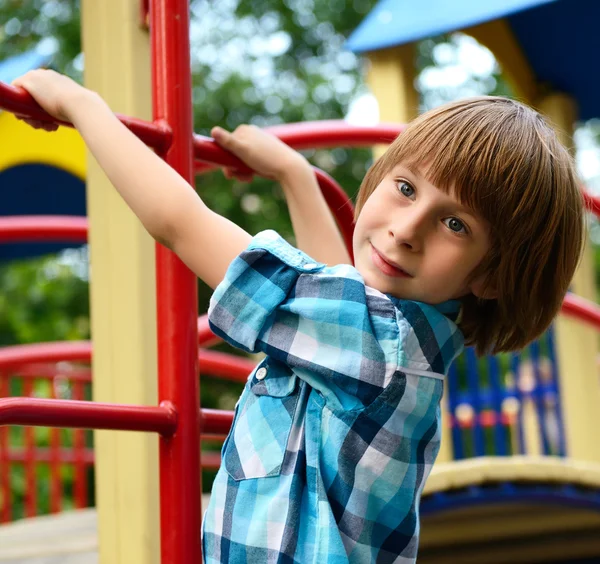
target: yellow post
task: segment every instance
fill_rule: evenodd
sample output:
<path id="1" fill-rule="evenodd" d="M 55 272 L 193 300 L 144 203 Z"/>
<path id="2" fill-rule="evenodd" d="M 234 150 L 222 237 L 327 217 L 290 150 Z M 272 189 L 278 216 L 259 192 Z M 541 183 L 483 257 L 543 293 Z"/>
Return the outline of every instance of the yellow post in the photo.
<path id="1" fill-rule="evenodd" d="M 600 444 L 596 436 L 596 431 L 600 426 L 600 389 L 598 378 L 597 358 L 598 352 L 598 336 L 596 331 L 578 321 L 559 316 L 556 326 L 561 400 L 568 456 L 580 460 L 600 462 Z M 573 148 L 573 129 L 576 118 L 576 107 L 572 99 L 565 95 L 556 93 L 548 95 L 539 101 L 537 106 L 550 120 L 555 127 L 563 143 L 569 148 Z M 582 260 L 571 286 L 571 290 L 576 294 L 597 302 L 592 248 L 588 239 Z"/>
<path id="2" fill-rule="evenodd" d="M 480 24 L 464 30 L 465 33 L 470 35 L 483 45 L 493 52 L 494 56 L 500 65 L 504 76 L 508 81 L 517 97 L 525 103 L 532 104 L 537 99 L 539 88 L 532 70 L 508 23 L 503 18 Z"/>
<path id="3" fill-rule="evenodd" d="M 415 43 L 367 53 L 370 64 L 367 76 L 367 84 L 379 103 L 380 122 L 388 122 L 407 123 L 417 117 L 419 108 L 419 98 L 414 86 L 414 81 L 416 77 L 415 58 Z M 375 146 L 374 151 L 375 158 L 379 158 L 385 151 L 388 146 Z"/>
<path id="4" fill-rule="evenodd" d="M 157 405 L 155 266 L 153 241 L 111 186 L 93 159 L 89 157 L 87 195 L 90 235 L 92 336 L 94 345 L 93 368 L 93 395 L 95 401 Z M 99 431 L 95 433 L 96 475 L 100 563 L 105 564 L 154 564 L 160 562 L 157 436 L 139 433 Z M 139 0 L 83 0 L 82 5 L 82 31 L 85 56 L 85 85 L 100 93 L 116 112 L 151 120 L 149 41 L 147 33 L 138 26 Z"/>

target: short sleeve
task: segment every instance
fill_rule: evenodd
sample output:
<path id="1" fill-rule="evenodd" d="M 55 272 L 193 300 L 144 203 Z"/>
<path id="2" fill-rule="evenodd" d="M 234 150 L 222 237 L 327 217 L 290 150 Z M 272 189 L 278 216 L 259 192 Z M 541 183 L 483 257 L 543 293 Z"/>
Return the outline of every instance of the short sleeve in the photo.
<path id="1" fill-rule="evenodd" d="M 394 305 L 382 294 L 366 287 L 359 273 L 347 264 L 330 268 L 318 263 L 286 242 L 274 232 L 268 231 L 257 235 L 246 250 L 232 262 L 223 281 L 214 292 L 209 309 L 209 322 L 212 330 L 230 344 L 250 352 L 261 351 L 297 370 L 297 374 L 315 374 L 325 383 L 330 382 L 347 394 L 354 396 L 364 405 L 371 403 L 389 383 L 397 367 L 398 329 Z"/>

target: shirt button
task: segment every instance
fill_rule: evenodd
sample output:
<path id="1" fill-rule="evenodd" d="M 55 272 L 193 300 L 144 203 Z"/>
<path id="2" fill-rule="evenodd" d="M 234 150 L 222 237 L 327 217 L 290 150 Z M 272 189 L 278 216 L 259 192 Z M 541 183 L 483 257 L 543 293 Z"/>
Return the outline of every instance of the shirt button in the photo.
<path id="1" fill-rule="evenodd" d="M 316 263 L 308 263 L 303 266 L 303 267 L 305 270 L 309 270 L 314 268 L 318 266 Z"/>
<path id="2" fill-rule="evenodd" d="M 266 377 L 267 373 L 267 369 L 263 367 L 259 368 L 256 373 L 256 377 L 258 380 L 262 380 Z"/>

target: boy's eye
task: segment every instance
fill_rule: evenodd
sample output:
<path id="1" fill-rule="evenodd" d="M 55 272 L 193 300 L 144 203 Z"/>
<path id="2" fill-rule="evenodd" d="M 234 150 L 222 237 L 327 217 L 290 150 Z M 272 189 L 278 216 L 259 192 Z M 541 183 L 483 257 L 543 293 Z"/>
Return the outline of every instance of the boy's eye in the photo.
<path id="1" fill-rule="evenodd" d="M 451 217 L 444 220 L 444 224 L 451 230 L 457 233 L 466 233 L 467 231 L 465 226 L 461 220 Z"/>
<path id="2" fill-rule="evenodd" d="M 405 181 L 397 181 L 397 186 L 400 192 L 405 196 L 409 198 L 411 198 L 415 195 L 415 191 L 413 187 L 408 183 Z"/>

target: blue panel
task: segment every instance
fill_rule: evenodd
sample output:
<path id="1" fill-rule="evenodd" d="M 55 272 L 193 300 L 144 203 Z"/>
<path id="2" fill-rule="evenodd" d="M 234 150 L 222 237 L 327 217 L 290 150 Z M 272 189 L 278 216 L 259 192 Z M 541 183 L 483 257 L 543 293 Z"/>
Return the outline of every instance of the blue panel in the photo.
<path id="1" fill-rule="evenodd" d="M 83 181 L 64 171 L 48 165 L 21 165 L 0 172 L 0 185 L 2 192 L 2 201 L 0 212 L 2 216 L 25 215 L 67 215 L 86 216 L 85 187 Z M 56 252 L 65 248 L 77 246 L 72 244 L 42 243 L 24 243 L 22 244 L 0 244 L 0 261 L 36 256 Z"/>
<path id="2" fill-rule="evenodd" d="M 34 50 L 32 50 L 22 54 L 11 57 L 0 62 L 0 81 L 8 83 L 30 70 L 39 68 L 49 63 L 50 57 L 39 53 Z"/>
<path id="3" fill-rule="evenodd" d="M 346 47 L 352 51 L 361 52 L 399 45 L 453 31 L 509 15 L 541 5 L 556 3 L 560 0 L 419 0 L 381 0 L 348 39 Z M 568 4 L 567 0 L 562 0 L 563 4 Z"/>
<path id="4" fill-rule="evenodd" d="M 571 94 L 578 102 L 580 118 L 584 120 L 600 116 L 600 76 L 596 70 L 600 48 L 600 35 L 598 31 L 600 20 L 600 3 L 596 0 L 563 0 L 550 5 L 545 5 L 533 11 L 525 12 L 511 16 L 508 20 L 539 81 L 550 85 L 553 89 Z"/>

